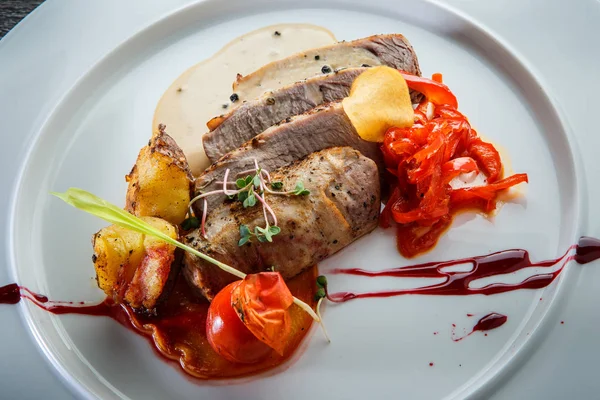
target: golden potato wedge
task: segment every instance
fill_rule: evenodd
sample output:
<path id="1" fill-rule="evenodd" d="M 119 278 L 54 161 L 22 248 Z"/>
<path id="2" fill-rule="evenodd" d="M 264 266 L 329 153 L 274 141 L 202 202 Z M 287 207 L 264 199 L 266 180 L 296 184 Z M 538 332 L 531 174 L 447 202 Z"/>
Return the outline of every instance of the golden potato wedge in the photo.
<path id="1" fill-rule="evenodd" d="M 133 308 L 154 309 L 163 294 L 167 292 L 171 282 L 177 272 L 179 263 L 175 262 L 176 254 L 176 247 L 149 236 L 144 235 L 116 225 L 112 225 L 101 230 L 93 236 L 93 241 L 94 252 L 93 259 L 99 287 L 116 301 L 129 303 Z M 140 217 L 146 222 L 173 238 L 176 239 L 178 234 L 176 227 L 163 219 L 151 217 Z"/>
<path id="2" fill-rule="evenodd" d="M 178 226 L 185 218 L 190 199 L 193 179 L 185 156 L 174 140 L 165 131 L 165 126 L 161 124 L 147 145 L 141 149 L 135 164 L 131 171 L 126 177 L 128 184 L 126 200 L 126 210 L 137 216 L 149 216 L 158 217 Z"/>

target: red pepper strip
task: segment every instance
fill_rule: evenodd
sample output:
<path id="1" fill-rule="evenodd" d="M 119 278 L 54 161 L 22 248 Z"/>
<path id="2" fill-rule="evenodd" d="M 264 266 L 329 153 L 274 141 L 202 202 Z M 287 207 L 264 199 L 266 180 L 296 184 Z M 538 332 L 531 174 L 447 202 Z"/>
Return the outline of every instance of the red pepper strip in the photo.
<path id="1" fill-rule="evenodd" d="M 400 71 L 407 84 L 410 89 L 417 91 L 423 94 L 428 100 L 437 105 L 441 105 L 446 104 L 456 108 L 459 106 L 455 96 L 445 84 L 429 79 L 409 74 L 404 71 Z"/>
<path id="2" fill-rule="evenodd" d="M 417 151 L 417 147 L 411 139 L 407 138 L 402 138 L 396 141 L 395 141 L 390 144 L 390 148 L 395 154 L 399 156 L 406 155 L 412 155 Z"/>
<path id="3" fill-rule="evenodd" d="M 483 186 L 455 189 L 451 191 L 451 202 L 457 205 L 463 202 L 467 202 L 475 198 L 479 198 L 490 201 L 494 199 L 499 191 L 509 188 L 523 182 L 528 182 L 528 178 L 527 174 L 522 173 L 520 174 L 516 174 L 496 182 Z"/>
<path id="4" fill-rule="evenodd" d="M 445 160 L 449 160 L 456 155 L 459 149 L 465 149 L 468 144 L 468 139 L 470 134 L 471 128 L 468 122 L 464 120 L 458 120 L 449 119 L 445 120 L 442 120 L 444 134 L 445 134 L 447 143 L 446 148 L 446 152 L 444 158 Z"/>
<path id="5" fill-rule="evenodd" d="M 450 215 L 445 215 L 432 225 L 424 234 L 420 234 L 425 228 L 412 225 L 397 225 L 397 245 L 398 249 L 403 256 L 409 258 L 428 250 L 434 247 L 442 233 L 450 226 L 452 219 Z"/>
<path id="6" fill-rule="evenodd" d="M 427 221 L 436 220 L 448 214 L 449 210 L 448 206 L 443 204 L 436 208 L 435 208 L 429 213 L 420 208 L 414 209 L 410 211 L 402 213 L 398 212 L 395 212 L 394 208 L 392 208 L 392 214 L 395 221 L 399 224 L 408 224 L 414 222 Z"/>
<path id="7" fill-rule="evenodd" d="M 441 134 L 438 134 L 436 138 L 431 141 L 432 142 L 413 155 L 409 161 L 415 161 L 419 167 L 407 171 L 409 182 L 415 184 L 422 178 L 429 176 L 433 173 L 433 169 L 438 163 L 441 157 L 437 157 L 439 153 L 443 153 L 444 149 L 444 140 Z"/>
<path id="8" fill-rule="evenodd" d="M 432 80 L 437 82 L 441 83 L 443 82 L 442 75 L 441 73 L 436 73 L 432 74 Z"/>
<path id="9" fill-rule="evenodd" d="M 291 327 L 291 317 L 288 309 L 293 303 L 293 297 L 279 272 L 262 272 L 257 274 L 249 274 L 232 290 L 231 299 L 233 308 L 237 312 L 245 326 L 260 340 L 282 355 L 287 345 L 287 340 Z"/>
<path id="10" fill-rule="evenodd" d="M 467 121 L 467 118 L 455 108 L 448 105 L 436 105 L 434 112 L 434 117 L 441 117 L 447 119 L 455 119 Z"/>
<path id="11" fill-rule="evenodd" d="M 442 152 L 438 151 L 432 158 L 431 174 L 426 178 L 420 180 L 416 185 L 416 192 L 413 198 L 419 203 L 415 208 L 415 204 L 407 210 L 404 204 L 397 202 L 392 207 L 392 214 L 395 221 L 401 224 L 407 224 L 413 222 L 420 222 L 424 220 L 435 220 L 449 213 L 449 198 L 446 192 L 445 186 L 442 181 L 441 170 L 441 156 Z"/>
<path id="12" fill-rule="evenodd" d="M 449 183 L 453 179 L 463 173 L 476 172 L 480 172 L 476 162 L 470 157 L 459 157 L 446 162 L 442 167 L 442 174 L 444 183 Z"/>
<path id="13" fill-rule="evenodd" d="M 416 123 L 425 124 L 434 117 L 435 105 L 426 98 L 414 109 L 414 122 Z"/>
<path id="14" fill-rule="evenodd" d="M 491 183 L 497 180 L 500 176 L 502 172 L 502 165 L 499 153 L 492 144 L 485 142 L 478 138 L 473 140 L 472 140 L 468 148 L 468 152 L 476 159 L 479 164 L 480 168 L 484 171 L 487 176 L 487 181 Z"/>

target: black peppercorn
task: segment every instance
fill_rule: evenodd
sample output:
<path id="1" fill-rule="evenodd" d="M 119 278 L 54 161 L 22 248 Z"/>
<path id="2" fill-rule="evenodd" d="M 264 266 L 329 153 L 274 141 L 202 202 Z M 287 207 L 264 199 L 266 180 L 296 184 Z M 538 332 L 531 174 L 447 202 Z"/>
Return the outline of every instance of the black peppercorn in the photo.
<path id="1" fill-rule="evenodd" d="M 237 93 L 233 93 L 230 97 L 230 100 L 231 102 L 235 102 L 239 100 L 239 97 Z"/>
<path id="2" fill-rule="evenodd" d="M 316 60 L 320 60 L 320 56 L 318 55 L 317 55 L 313 58 Z"/>
<path id="3" fill-rule="evenodd" d="M 279 31 L 275 31 L 274 34 L 276 36 L 281 36 L 281 33 Z"/>
<path id="4" fill-rule="evenodd" d="M 332 71 L 331 67 L 327 66 L 329 65 L 324 65 L 321 70 L 322 73 L 324 74 L 331 73 Z"/>

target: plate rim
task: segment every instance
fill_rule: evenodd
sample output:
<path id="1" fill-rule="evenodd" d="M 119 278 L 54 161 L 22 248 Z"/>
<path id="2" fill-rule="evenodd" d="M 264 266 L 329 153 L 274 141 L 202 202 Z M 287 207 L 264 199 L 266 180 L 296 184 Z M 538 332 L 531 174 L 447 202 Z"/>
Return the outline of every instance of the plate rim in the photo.
<path id="1" fill-rule="evenodd" d="M 208 0 L 201 1 L 181 6 L 151 22 L 118 44 L 85 71 L 55 103 L 36 132 L 30 140 L 14 181 L 14 187 L 9 202 L 8 239 L 9 271 L 13 277 L 17 277 L 16 249 L 14 243 L 17 204 L 22 187 L 23 177 L 39 140 L 60 109 L 89 79 L 113 59 L 121 54 L 129 47 L 136 43 L 151 30 L 156 29 L 157 25 L 166 24 L 184 14 L 189 10 L 214 1 Z M 537 84 L 545 102 L 558 121 L 569 146 L 570 163 L 574 169 L 575 180 L 574 185 L 577 201 L 575 231 L 580 233 L 583 220 L 583 207 L 586 198 L 584 188 L 581 182 L 585 179 L 581 161 L 572 156 L 578 153 L 573 132 L 558 104 L 549 95 L 545 85 L 540 82 L 539 75 L 534 73 L 535 69 L 525 58 L 493 31 L 465 13 L 447 4 L 434 0 L 425 0 L 426 3 L 439 8 L 474 27 L 489 40 L 494 41 L 497 46 L 508 53 L 531 81 Z M 556 293 L 552 298 L 551 304 L 539 319 L 530 338 L 515 353 L 491 378 L 484 379 L 483 383 L 465 393 L 467 387 L 473 387 L 470 380 L 450 394 L 448 398 L 477 395 L 497 384 L 505 378 L 501 372 L 506 371 L 506 365 L 512 362 L 539 341 L 540 332 L 546 332 L 540 327 L 548 322 L 548 314 L 556 310 L 556 304 L 564 298 L 565 292 L 564 287 L 567 281 L 572 281 L 572 268 L 566 267 L 557 283 Z M 20 304 L 19 309 L 21 316 L 44 354 L 46 359 L 73 392 L 87 398 L 94 395 L 66 369 L 46 345 L 39 331 L 34 325 L 33 318 L 29 310 L 29 305 Z M 339 0 L 334 2 L 333 6 L 351 3 L 352 1 Z M 289 9 L 303 8 L 302 4 L 295 6 L 289 1 Z M 484 378 L 478 374 L 472 378 L 480 381 Z M 325 4 L 324 8 L 329 8 L 332 4 Z M 483 375 L 490 373 L 488 368 Z"/>

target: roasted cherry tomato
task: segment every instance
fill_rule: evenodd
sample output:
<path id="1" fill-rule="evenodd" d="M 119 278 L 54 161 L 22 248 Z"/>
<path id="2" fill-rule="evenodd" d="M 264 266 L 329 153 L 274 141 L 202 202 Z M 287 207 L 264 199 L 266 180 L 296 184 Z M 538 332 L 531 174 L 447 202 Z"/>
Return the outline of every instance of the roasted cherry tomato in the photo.
<path id="1" fill-rule="evenodd" d="M 254 363 L 260 361 L 268 356 L 273 351 L 270 347 L 258 339 L 244 324 L 237 313 L 232 306 L 232 290 L 242 281 L 237 281 L 228 285 L 219 292 L 212 301 L 208 311 L 206 326 L 208 340 L 213 349 L 219 354 L 230 361 L 238 363 Z"/>

